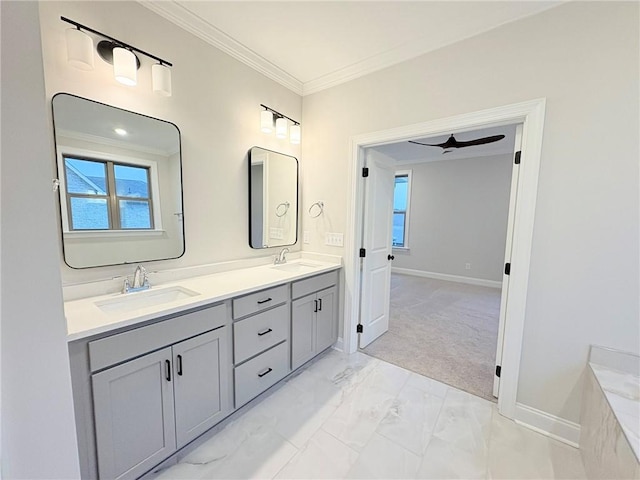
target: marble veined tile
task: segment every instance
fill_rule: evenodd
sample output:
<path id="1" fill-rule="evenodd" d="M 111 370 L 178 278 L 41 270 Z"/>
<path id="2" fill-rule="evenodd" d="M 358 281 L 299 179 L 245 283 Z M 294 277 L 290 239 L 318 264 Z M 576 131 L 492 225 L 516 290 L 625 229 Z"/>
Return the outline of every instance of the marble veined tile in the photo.
<path id="1" fill-rule="evenodd" d="M 491 428 L 491 420 L 495 405 L 488 401 L 451 387 L 447 392 L 439 417 L 433 432 L 433 436 L 451 444 L 455 449 L 471 452 L 475 452 L 483 456 L 487 454 L 489 437 Z"/>
<path id="2" fill-rule="evenodd" d="M 378 434 L 374 434 L 359 456 L 356 463 L 349 472 L 346 478 L 355 479 L 405 479 L 414 478 L 421 461 L 421 457 L 412 453 L 396 443 Z"/>
<path id="3" fill-rule="evenodd" d="M 415 373 L 411 373 L 407 382 L 407 385 L 414 387 L 432 395 L 442 398 L 444 398 L 447 392 L 450 387 L 443 383 L 433 379 Z"/>
<path id="4" fill-rule="evenodd" d="M 320 429 L 299 452 L 278 474 L 275 478 L 280 479 L 334 479 L 343 478 L 358 458 L 358 453 L 344 444 L 334 437 Z"/>
<path id="5" fill-rule="evenodd" d="M 484 479 L 486 475 L 487 465 L 487 456 L 485 452 L 463 450 L 456 448 L 454 444 L 440 439 L 432 436 L 417 473 L 416 478 L 421 479 Z"/>
<path id="6" fill-rule="evenodd" d="M 357 352 L 351 355 L 346 355 L 334 350 L 330 350 L 319 359 L 306 367 L 307 371 L 317 377 L 322 378 L 331 382 L 342 390 L 344 394 L 348 394 L 368 376 L 376 365 L 380 363 L 379 360 L 364 354 Z"/>
<path id="7" fill-rule="evenodd" d="M 422 455 L 426 448 L 434 428 L 443 403 L 443 398 L 428 393 L 407 383 L 399 393 L 377 428 L 376 432 L 395 442 L 415 454 Z"/>
<path id="8" fill-rule="evenodd" d="M 582 462 L 580 452 L 577 448 L 568 445 L 517 424 L 513 421 L 495 412 L 493 413 L 489 449 L 488 478 L 495 479 L 585 479 L 586 475 Z"/>
<path id="9" fill-rule="evenodd" d="M 359 451 L 362 450 L 373 434 L 381 420 L 391 407 L 397 394 L 408 378 L 410 372 L 385 362 L 381 362 L 374 366 L 371 372 L 365 378 L 350 394 L 345 397 L 342 403 L 337 409 L 325 422 L 322 428 L 349 446 Z"/>

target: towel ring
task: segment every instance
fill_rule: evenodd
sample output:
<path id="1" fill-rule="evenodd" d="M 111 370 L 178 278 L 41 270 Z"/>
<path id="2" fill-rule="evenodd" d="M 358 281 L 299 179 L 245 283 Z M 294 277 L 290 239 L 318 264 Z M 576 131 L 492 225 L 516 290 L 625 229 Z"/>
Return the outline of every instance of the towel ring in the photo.
<path id="1" fill-rule="evenodd" d="M 309 209 L 309 213 L 311 217 L 312 218 L 316 218 L 320 216 L 323 213 L 324 205 L 322 201 L 319 201 L 312 204 Z M 313 213 L 314 209 L 314 207 L 317 207 L 317 213 L 315 214 Z"/>
<path id="2" fill-rule="evenodd" d="M 288 202 L 284 202 L 279 204 L 276 208 L 276 212 L 275 213 L 277 217 L 281 217 L 285 215 L 289 209 L 290 205 L 290 203 Z"/>

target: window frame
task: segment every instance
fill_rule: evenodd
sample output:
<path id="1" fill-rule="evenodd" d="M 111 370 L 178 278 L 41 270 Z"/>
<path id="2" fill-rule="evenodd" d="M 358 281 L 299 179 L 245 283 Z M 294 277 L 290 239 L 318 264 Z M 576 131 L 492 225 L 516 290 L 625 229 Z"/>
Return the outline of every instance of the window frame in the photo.
<path id="1" fill-rule="evenodd" d="M 156 161 L 107 153 L 93 150 L 58 145 L 57 162 L 58 166 L 59 196 L 61 204 L 61 217 L 63 234 L 81 238 L 100 237 L 159 235 L 163 233 L 159 191 L 158 166 Z M 151 214 L 151 228 L 145 229 L 118 229 L 112 228 L 114 219 L 120 222 L 120 215 L 119 200 L 139 200 L 138 197 L 117 196 L 115 185 L 114 165 L 132 166 L 147 169 L 149 182 L 150 196 L 143 200 L 148 201 Z M 65 157 L 76 159 L 105 163 L 107 184 L 107 195 L 94 195 L 70 194 L 67 190 Z M 83 198 L 105 198 L 107 202 L 109 219 L 109 229 L 83 229 L 77 230 L 71 229 L 70 197 Z"/>
<path id="2" fill-rule="evenodd" d="M 407 190 L 406 209 L 402 210 L 396 210 L 394 203 L 393 215 L 402 213 L 404 216 L 404 240 L 403 245 L 393 245 L 393 238 L 392 241 L 392 249 L 399 251 L 409 251 L 409 226 L 411 199 L 412 169 L 406 170 L 397 170 L 394 175 L 394 198 L 395 196 L 395 190 L 396 178 L 401 177 L 407 177 Z"/>

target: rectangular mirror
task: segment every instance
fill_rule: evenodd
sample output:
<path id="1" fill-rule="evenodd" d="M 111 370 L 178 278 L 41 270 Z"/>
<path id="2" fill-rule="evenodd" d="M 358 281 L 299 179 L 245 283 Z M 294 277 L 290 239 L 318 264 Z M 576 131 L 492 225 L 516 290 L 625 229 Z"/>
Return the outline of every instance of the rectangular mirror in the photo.
<path id="1" fill-rule="evenodd" d="M 65 93 L 58 93 L 52 99 L 64 260 L 72 268 L 84 268 L 178 258 L 185 250 L 183 214 L 180 132 L 174 124 Z"/>
<path id="2" fill-rule="evenodd" d="M 251 247 L 256 249 L 292 245 L 297 242 L 298 194 L 298 162 L 296 158 L 291 156 L 254 146 L 249 152 L 249 243 Z"/>

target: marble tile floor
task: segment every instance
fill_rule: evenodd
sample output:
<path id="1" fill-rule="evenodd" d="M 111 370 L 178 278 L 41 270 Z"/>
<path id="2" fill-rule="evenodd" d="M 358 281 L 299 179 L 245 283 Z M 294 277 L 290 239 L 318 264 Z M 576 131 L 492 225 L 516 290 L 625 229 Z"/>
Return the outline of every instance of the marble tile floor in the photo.
<path id="1" fill-rule="evenodd" d="M 157 480 L 178 479 L 243 479 L 247 478 L 288 479 L 390 479 L 394 478 L 443 479 L 521 479 L 586 478 L 579 450 L 534 432 L 498 415 L 496 404 L 359 352 L 349 356 L 330 349 L 226 423 L 221 430 L 179 459 L 178 463 L 146 476 Z"/>

